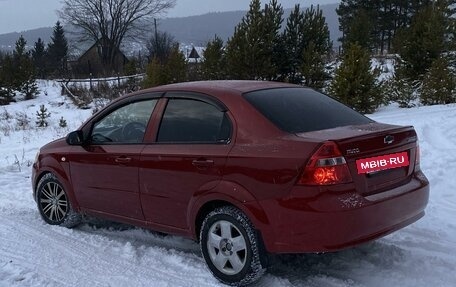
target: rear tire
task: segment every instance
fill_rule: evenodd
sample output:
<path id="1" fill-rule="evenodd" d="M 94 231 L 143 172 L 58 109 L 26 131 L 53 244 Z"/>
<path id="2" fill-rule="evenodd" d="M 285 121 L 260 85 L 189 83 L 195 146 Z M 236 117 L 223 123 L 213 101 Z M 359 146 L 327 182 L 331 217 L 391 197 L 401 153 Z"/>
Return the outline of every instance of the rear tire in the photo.
<path id="1" fill-rule="evenodd" d="M 256 232 L 247 216 L 238 209 L 231 206 L 225 206 L 216 209 L 208 214 L 203 222 L 200 235 L 200 245 L 203 256 L 212 274 L 220 281 L 225 284 L 235 286 L 244 286 L 256 282 L 265 273 L 266 269 L 261 260 L 263 256 L 263 252 Z"/>
<path id="2" fill-rule="evenodd" d="M 58 225 L 71 228 L 79 224 L 82 219 L 81 215 L 73 210 L 67 194 L 62 185 L 54 174 L 48 173 L 42 177 L 37 186 L 36 199 L 39 212 L 44 221 L 51 225 Z"/>

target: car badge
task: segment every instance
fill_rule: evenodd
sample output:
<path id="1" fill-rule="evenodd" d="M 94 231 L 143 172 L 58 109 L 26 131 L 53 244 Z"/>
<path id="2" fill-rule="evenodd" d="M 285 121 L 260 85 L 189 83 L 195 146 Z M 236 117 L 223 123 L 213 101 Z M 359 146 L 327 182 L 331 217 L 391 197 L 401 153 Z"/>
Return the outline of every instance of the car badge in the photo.
<path id="1" fill-rule="evenodd" d="M 395 139 L 394 140 L 394 136 L 390 135 L 386 135 L 388 136 L 385 136 L 384 141 L 385 144 L 391 144 L 393 143 Z"/>
<path id="2" fill-rule="evenodd" d="M 359 153 L 360 153 L 360 149 L 358 148 L 354 148 L 352 149 L 347 149 L 346 151 L 347 155 L 353 155 Z"/>

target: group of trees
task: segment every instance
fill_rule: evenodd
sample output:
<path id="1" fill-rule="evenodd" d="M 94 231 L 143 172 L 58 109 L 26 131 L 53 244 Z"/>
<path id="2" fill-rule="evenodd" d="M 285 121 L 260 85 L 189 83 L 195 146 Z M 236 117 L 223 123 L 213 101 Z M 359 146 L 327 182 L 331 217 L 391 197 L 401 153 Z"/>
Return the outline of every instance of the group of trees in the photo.
<path id="1" fill-rule="evenodd" d="M 53 35 L 50 42 L 46 47 L 44 42 L 40 38 L 35 43 L 33 49 L 28 49 L 26 41 L 22 35 L 16 42 L 14 51 L 11 53 L 4 53 L 0 54 L 0 105 L 4 105 L 14 101 L 17 94 L 22 94 L 25 99 L 30 99 L 35 97 L 38 92 L 36 81 L 36 77 L 44 78 L 50 75 L 63 75 L 67 58 L 68 46 L 62 27 L 58 21 L 54 28 Z"/>
<path id="2" fill-rule="evenodd" d="M 340 39 L 344 46 L 348 43 L 358 42 L 362 47 L 376 50 L 378 53 L 382 54 L 392 50 L 394 38 L 398 30 L 407 27 L 411 24 L 413 18 L 419 11 L 434 4 L 435 0 L 382 0 L 378 1 L 364 0 L 342 0 L 337 10 L 339 18 L 340 29 L 344 35 Z"/>
<path id="3" fill-rule="evenodd" d="M 399 102 L 401 106 L 410 106 L 418 99 L 424 104 L 436 104 L 456 102 L 456 78 L 454 66 L 455 32 L 455 0 L 380 0 L 342 0 L 337 11 L 343 35 L 341 39 L 340 59 L 335 62 L 330 57 L 333 51 L 327 24 L 319 6 L 303 9 L 297 4 L 285 20 L 284 10 L 277 0 L 272 0 L 262 7 L 260 0 L 251 0 L 249 11 L 235 28 L 233 36 L 225 43 L 217 36 L 208 43 L 199 63 L 189 63 L 178 44 L 171 35 L 156 30 L 148 43 L 146 78 L 142 86 L 147 87 L 190 80 L 244 79 L 284 81 L 308 86 L 328 93 L 361 112 L 370 113 L 382 103 L 393 101 Z M 98 51 L 105 66 L 111 65 L 122 44 L 128 39 L 138 39 L 153 27 L 154 17 L 175 5 L 175 0 L 114 0 L 110 1 L 88 0 L 64 0 L 60 15 L 66 24 L 73 26 L 80 35 L 80 40 L 88 39 L 99 44 Z M 47 46 L 40 38 L 31 50 L 27 52 L 25 40 L 21 37 L 17 42 L 15 51 L 11 54 L 0 54 L 0 104 L 10 102 L 18 91 L 28 99 L 36 94 L 35 76 L 44 77 L 51 75 L 64 75 L 68 53 L 68 46 L 62 26 L 57 22 L 51 41 Z M 395 58 L 394 77 L 387 81 L 379 82 L 379 71 L 372 69 L 371 61 L 373 57 L 387 55 Z M 128 69 L 134 73 L 136 61 L 130 61 Z"/>
<path id="4" fill-rule="evenodd" d="M 390 0 L 386 1 L 348 0 L 343 0 L 340 5 L 338 11 L 341 29 L 343 33 L 342 42 L 342 61 L 329 88 L 329 92 L 362 112 L 372 112 L 380 104 L 389 101 L 397 101 L 401 107 L 410 107 L 419 99 L 422 104 L 444 104 L 456 101 L 456 77 L 452 67 L 455 35 L 455 23 L 453 5 L 453 1 L 444 0 L 428 1 L 412 1 Z M 371 69 L 371 58 L 387 52 L 394 56 L 395 64 L 395 72 L 393 78 L 381 84 L 376 76 L 379 72 Z"/>
<path id="5" fill-rule="evenodd" d="M 30 54 L 26 49 L 26 41 L 22 36 L 17 40 L 14 52 L 11 54 L 5 54 L 0 56 L 0 105 L 8 104 L 9 102 L 13 101 L 17 93 L 23 93 L 26 98 L 32 98 L 36 95 L 37 91 L 35 80 L 32 60 Z"/>
<path id="6" fill-rule="evenodd" d="M 283 18 L 284 10 L 277 0 L 272 0 L 262 8 L 260 0 L 251 0 L 250 9 L 237 26 L 233 35 L 226 44 L 217 36 L 207 44 L 203 57 L 203 61 L 197 66 L 187 63 L 176 42 L 167 33 L 156 33 L 149 42 L 149 50 L 150 62 L 147 69 L 146 87 L 190 79 L 207 80 L 232 79 L 248 79 L 285 81 L 309 86 L 321 90 L 329 76 L 325 69 L 325 65 L 332 50 L 332 45 L 329 35 L 329 30 L 322 12 L 318 6 L 301 10 L 297 4 L 283 26 Z"/>
<path id="7" fill-rule="evenodd" d="M 327 24 L 320 8 L 311 6 L 303 11 L 297 4 L 283 26 L 283 7 L 275 0 L 271 0 L 262 10 L 260 0 L 251 0 L 250 9 L 235 29 L 234 34 L 224 46 L 222 40 L 217 37 L 209 42 L 203 56 L 204 60 L 201 69 L 201 77 L 208 80 L 217 79 L 255 79 L 285 81 L 309 86 L 320 90 L 329 76 L 326 71 L 325 64 L 329 58 L 332 48 Z"/>
<path id="8" fill-rule="evenodd" d="M 340 28 L 343 33 L 340 58 L 333 73 L 328 68 L 332 47 L 328 28 L 322 13 L 318 6 L 302 10 L 297 4 L 287 19 L 283 19 L 284 10 L 276 0 L 272 0 L 262 8 L 259 0 L 251 0 L 250 9 L 237 26 L 232 37 L 225 44 L 221 38 L 216 37 L 208 43 L 203 55 L 203 60 L 198 67 L 196 79 L 210 80 L 225 79 L 254 79 L 282 81 L 305 85 L 326 92 L 359 111 L 365 113 L 372 113 L 380 104 L 395 101 L 404 107 L 413 105 L 419 94 L 421 103 L 428 104 L 456 102 L 456 78 L 452 67 L 453 63 L 454 35 L 453 1 L 447 0 L 426 1 L 420 0 L 409 1 L 395 0 L 372 1 L 366 0 L 342 0 L 337 12 L 340 18 Z M 150 86 L 186 80 L 189 78 L 189 65 L 170 36 L 165 34 L 156 34 L 151 41 L 154 53 L 150 53 L 151 60 L 147 71 L 148 79 L 145 86 Z M 396 61 L 394 77 L 385 81 L 379 81 L 380 71 L 372 68 L 371 58 L 387 54 Z"/>

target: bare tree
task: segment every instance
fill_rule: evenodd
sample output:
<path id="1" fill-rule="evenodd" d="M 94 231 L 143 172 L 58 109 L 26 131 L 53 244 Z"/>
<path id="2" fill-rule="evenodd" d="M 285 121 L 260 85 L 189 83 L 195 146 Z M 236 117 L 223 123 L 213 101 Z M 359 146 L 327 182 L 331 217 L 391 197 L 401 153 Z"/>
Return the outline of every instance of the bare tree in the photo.
<path id="1" fill-rule="evenodd" d="M 63 19 L 65 23 L 75 27 L 80 31 L 80 36 L 81 40 L 91 40 L 99 44 L 99 52 L 104 65 L 113 66 L 117 54 L 121 45 L 126 39 L 150 32 L 152 29 L 152 22 L 154 18 L 172 8 L 175 4 L 176 0 L 62 0 L 63 7 L 59 12 L 59 16 Z"/>
<path id="2" fill-rule="evenodd" d="M 147 48 L 149 53 L 148 57 L 150 61 L 155 58 L 159 63 L 163 64 L 169 56 L 174 46 L 178 44 L 175 40 L 173 36 L 166 32 L 156 31 L 156 33 L 148 40 L 147 44 Z"/>

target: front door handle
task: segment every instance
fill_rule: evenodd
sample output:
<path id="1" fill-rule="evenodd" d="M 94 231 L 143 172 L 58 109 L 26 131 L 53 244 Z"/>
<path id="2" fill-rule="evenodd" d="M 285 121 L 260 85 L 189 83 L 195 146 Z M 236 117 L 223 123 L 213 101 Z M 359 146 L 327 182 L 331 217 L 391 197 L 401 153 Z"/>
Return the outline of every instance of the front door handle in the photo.
<path id="1" fill-rule="evenodd" d="M 115 160 L 116 164 L 117 163 L 125 164 L 131 162 L 132 159 L 128 157 L 122 156 L 121 157 L 117 157 Z"/>
<path id="2" fill-rule="evenodd" d="M 212 160 L 202 159 L 192 160 L 192 165 L 198 168 L 206 168 L 214 165 L 214 161 Z"/>

